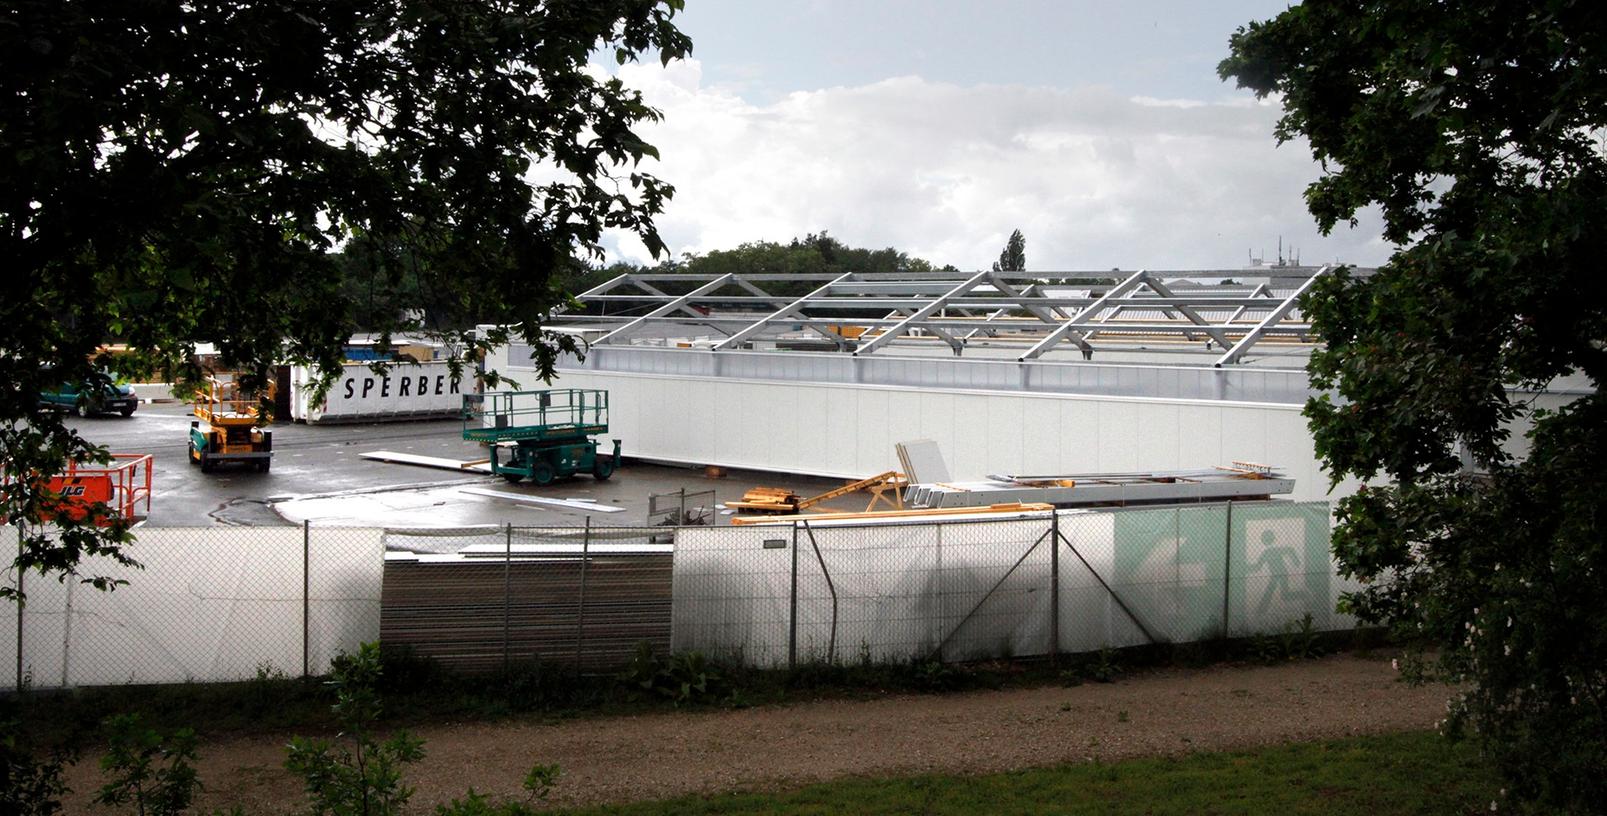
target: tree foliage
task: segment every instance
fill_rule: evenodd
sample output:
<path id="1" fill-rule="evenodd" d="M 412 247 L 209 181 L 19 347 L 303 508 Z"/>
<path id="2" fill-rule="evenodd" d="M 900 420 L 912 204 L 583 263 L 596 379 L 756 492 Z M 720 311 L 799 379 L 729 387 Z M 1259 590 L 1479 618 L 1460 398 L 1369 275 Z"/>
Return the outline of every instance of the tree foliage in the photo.
<path id="1" fill-rule="evenodd" d="M 746 242 L 731 250 L 716 250 L 701 254 L 690 253 L 646 268 L 623 261 L 579 273 L 570 279 L 569 288 L 579 292 L 625 273 L 680 273 L 715 276 L 731 273 L 759 273 L 788 275 L 864 273 L 923 272 L 940 268 L 927 261 L 890 247 L 876 250 L 848 246 L 824 230 L 784 243 L 769 241 Z M 802 295 L 818 287 L 819 282 L 800 281 L 796 282 L 766 282 L 764 289 L 779 295 Z M 666 291 L 678 291 L 672 284 Z"/>
<path id="2" fill-rule="evenodd" d="M 49 498 L 34 477 L 101 453 L 37 405 L 40 392 L 88 376 L 99 344 L 117 339 L 136 351 L 106 362 L 124 374 L 193 381 L 201 374 L 191 356 L 197 343 L 215 343 L 225 365 L 261 382 L 276 363 L 306 363 L 334 372 L 345 341 L 361 320 L 377 331 L 431 330 L 467 353 L 506 337 L 465 337 L 467 320 L 501 324 L 530 341 L 544 371 L 567 341 L 543 333 L 541 316 L 566 297 L 554 283 L 565 271 L 599 255 L 604 229 L 632 230 L 655 252 L 664 248 L 651 221 L 674 190 L 636 165 L 657 152 L 634 129 L 659 117 L 635 92 L 587 65 L 599 49 L 622 63 L 650 53 L 667 62 L 688 53 L 691 42 L 670 22 L 683 0 L 409 0 L 334 0 L 315 4 L 209 0 L 14 0 L 0 21 L 0 242 L 9 273 L 0 309 L 0 457 L 10 478 L 0 490 L 0 516 L 36 521 Z M 55 540 L 30 530 L 19 565 L 67 575 L 84 556 L 120 554 L 126 533 L 66 523 Z M 464 322 L 428 326 L 417 315 Z M 376 293 L 364 304 L 352 291 Z"/>
<path id="3" fill-rule="evenodd" d="M 1025 248 L 1025 238 L 1018 228 L 1012 232 L 998 260 L 992 266 L 992 270 L 996 272 L 1006 272 L 1025 271 L 1026 267 Z"/>
<path id="4" fill-rule="evenodd" d="M 310 813 L 319 816 L 389 816 L 403 812 L 415 789 L 403 781 L 404 767 L 424 759 L 423 742 L 406 731 L 398 731 L 382 742 L 374 733 L 383 707 L 377 689 L 384 668 L 377 642 L 363 643 L 356 653 L 340 655 L 333 663 L 329 684 L 334 691 L 336 702 L 331 706 L 341 725 L 343 742 L 294 737 L 288 749 L 286 768 L 304 781 Z"/>
<path id="5" fill-rule="evenodd" d="M 1325 232 L 1376 204 L 1398 252 L 1373 276 L 1338 275 L 1315 288 L 1303 307 L 1327 346 L 1309 364 L 1317 396 L 1306 406 L 1318 451 L 1333 478 L 1388 479 L 1338 502 L 1334 549 L 1343 569 L 1365 585 L 1345 601 L 1362 620 L 1388 622 L 1436 649 L 1428 674 L 1468 684 L 1446 724 L 1453 733 L 1472 730 L 1501 765 L 1514 794 L 1565 810 L 1596 811 L 1607 798 L 1607 559 L 1607 407 L 1599 390 L 1607 368 L 1607 287 L 1600 270 L 1607 246 L 1607 159 L 1607 7 L 1589 0 L 1438 2 L 1432 0 L 1312 1 L 1239 30 L 1219 71 L 1260 95 L 1281 97 L 1280 140 L 1306 139 L 1325 172 L 1306 189 L 1307 204 Z"/>

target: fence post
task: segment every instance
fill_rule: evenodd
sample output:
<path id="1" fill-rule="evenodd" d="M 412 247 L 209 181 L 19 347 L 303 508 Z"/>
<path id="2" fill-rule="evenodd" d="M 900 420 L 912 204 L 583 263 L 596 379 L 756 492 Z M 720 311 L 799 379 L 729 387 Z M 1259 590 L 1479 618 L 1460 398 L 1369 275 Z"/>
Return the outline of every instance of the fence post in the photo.
<path id="1" fill-rule="evenodd" d="M 508 522 L 505 526 L 504 592 L 503 615 L 503 666 L 505 674 L 511 666 L 510 654 L 511 588 L 511 550 L 512 524 Z"/>
<path id="2" fill-rule="evenodd" d="M 72 607 L 76 582 L 68 581 L 66 587 L 63 621 L 62 652 L 62 668 L 60 686 L 65 689 L 70 687 L 71 630 L 72 630 L 73 611 Z"/>
<path id="3" fill-rule="evenodd" d="M 796 669 L 797 643 L 798 559 L 798 525 L 796 521 L 792 524 L 789 607 L 788 654 L 788 670 Z"/>
<path id="4" fill-rule="evenodd" d="M 938 616 L 941 622 L 939 632 L 947 631 L 947 613 L 945 585 L 945 576 L 942 560 L 942 533 L 944 525 L 940 523 L 932 524 L 935 535 L 935 557 L 937 572 Z M 940 638 L 937 649 L 937 658 L 940 663 L 944 661 L 943 650 L 946 638 Z"/>
<path id="5" fill-rule="evenodd" d="M 19 521 L 17 525 L 18 545 L 17 586 L 17 605 L 16 690 L 19 695 L 27 693 L 23 682 L 24 676 L 24 613 L 26 602 L 24 583 L 25 568 L 21 563 L 24 545 L 23 524 Z"/>
<path id="6" fill-rule="evenodd" d="M 1057 666 L 1060 644 L 1060 612 L 1059 559 L 1060 534 L 1058 528 L 1058 508 L 1051 511 L 1051 549 L 1050 616 L 1050 649 L 1049 654 L 1051 667 Z"/>
<path id="7" fill-rule="evenodd" d="M 579 594 L 577 614 L 577 628 L 575 652 L 575 667 L 577 674 L 581 672 L 584 640 L 585 607 L 589 559 L 589 544 L 591 533 L 591 518 L 588 514 L 585 519 L 579 586 Z"/>
<path id="8" fill-rule="evenodd" d="M 304 519 L 303 528 L 303 606 L 302 613 L 303 656 L 302 678 L 310 677 L 310 519 Z"/>
<path id="9" fill-rule="evenodd" d="M 1223 616 L 1223 631 L 1222 635 L 1224 639 L 1230 637 L 1230 602 L 1231 553 L 1232 535 L 1232 513 L 1233 501 L 1228 501 L 1226 508 L 1226 516 L 1224 542 L 1224 587 L 1222 612 Z"/>

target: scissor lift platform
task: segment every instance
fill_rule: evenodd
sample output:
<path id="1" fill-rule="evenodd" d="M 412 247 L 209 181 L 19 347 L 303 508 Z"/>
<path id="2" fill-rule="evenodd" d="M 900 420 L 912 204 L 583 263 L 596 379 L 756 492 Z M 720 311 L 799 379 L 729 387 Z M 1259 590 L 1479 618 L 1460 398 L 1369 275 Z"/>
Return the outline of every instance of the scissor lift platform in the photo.
<path id="1" fill-rule="evenodd" d="M 240 380 L 234 374 L 217 374 L 207 377 L 204 389 L 197 394 L 193 408 L 195 418 L 190 424 L 188 457 L 191 464 L 198 465 L 203 472 L 209 473 L 226 464 L 237 464 L 261 473 L 269 472 L 272 456 L 272 432 L 263 426 L 269 421 L 263 402 L 272 400 L 274 392 L 272 381 L 259 393 L 252 393 L 244 389 Z"/>
<path id="2" fill-rule="evenodd" d="M 462 439 L 488 444 L 492 471 L 512 483 L 528 478 L 540 486 L 584 471 L 600 481 L 610 478 L 620 458 L 620 440 L 613 440 L 612 454 L 598 454 L 596 436 L 608 432 L 608 392 L 603 389 L 553 389 L 464 395 Z"/>

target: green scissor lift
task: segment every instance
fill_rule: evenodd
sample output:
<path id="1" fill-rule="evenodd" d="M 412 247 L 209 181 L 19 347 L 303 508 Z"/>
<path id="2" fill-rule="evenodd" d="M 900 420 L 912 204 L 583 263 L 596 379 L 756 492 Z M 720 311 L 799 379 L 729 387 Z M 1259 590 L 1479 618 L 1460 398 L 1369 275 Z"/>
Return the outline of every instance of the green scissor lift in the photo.
<path id="1" fill-rule="evenodd" d="M 594 436 L 608 432 L 608 391 L 601 389 L 555 389 L 463 395 L 463 439 L 488 443 L 492 471 L 512 483 L 527 478 L 539 485 L 547 485 L 558 479 L 586 471 L 599 481 L 610 478 L 620 458 L 620 440 L 614 439 L 612 454 L 599 454 Z M 507 454 L 506 462 L 498 454 Z"/>

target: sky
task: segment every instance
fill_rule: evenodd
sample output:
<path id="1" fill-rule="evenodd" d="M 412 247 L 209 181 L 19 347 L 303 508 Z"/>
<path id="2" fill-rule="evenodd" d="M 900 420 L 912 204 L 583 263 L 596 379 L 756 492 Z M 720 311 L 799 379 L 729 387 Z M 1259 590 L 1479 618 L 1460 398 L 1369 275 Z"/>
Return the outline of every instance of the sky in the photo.
<path id="1" fill-rule="evenodd" d="M 1376 212 L 1363 212 L 1356 227 L 1341 225 L 1324 238 L 1303 206 L 1302 190 L 1321 173 L 1303 141 L 1277 145 L 1272 131 L 1281 109 L 1216 77 L 1230 34 L 1250 20 L 1271 18 L 1288 6 L 1279 0 L 994 0 L 688 0 L 676 23 L 694 42 L 693 56 L 661 68 L 656 61 L 608 67 L 663 114 L 663 121 L 640 128 L 662 157 L 643 168 L 676 186 L 676 194 L 656 223 L 672 253 L 704 253 L 762 240 L 783 242 L 822 229 L 852 247 L 892 247 L 940 265 L 983 269 L 998 257 L 1012 229 L 1024 232 L 1029 270 L 1197 269 L 1243 267 L 1253 255 L 1274 260 L 1281 237 L 1286 254 L 1309 264 L 1336 261 L 1376 266 L 1390 255 Z M 634 235 L 614 233 L 605 242 L 612 259 L 648 262 L 651 258 Z"/>

